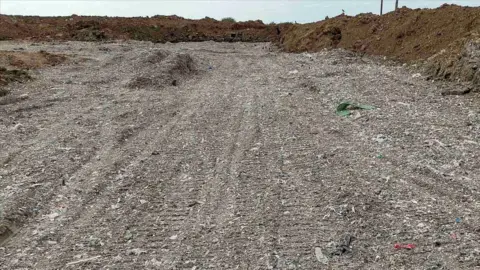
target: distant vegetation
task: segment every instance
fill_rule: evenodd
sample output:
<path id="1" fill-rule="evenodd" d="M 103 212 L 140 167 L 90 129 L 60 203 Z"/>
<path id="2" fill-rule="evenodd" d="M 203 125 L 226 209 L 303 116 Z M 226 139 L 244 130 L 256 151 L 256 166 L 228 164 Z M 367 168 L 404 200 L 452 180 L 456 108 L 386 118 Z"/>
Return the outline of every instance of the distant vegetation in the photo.
<path id="1" fill-rule="evenodd" d="M 230 22 L 234 23 L 237 21 L 233 18 L 231 17 L 227 17 L 225 18 L 224 18 L 220 21 L 225 22 Z"/>

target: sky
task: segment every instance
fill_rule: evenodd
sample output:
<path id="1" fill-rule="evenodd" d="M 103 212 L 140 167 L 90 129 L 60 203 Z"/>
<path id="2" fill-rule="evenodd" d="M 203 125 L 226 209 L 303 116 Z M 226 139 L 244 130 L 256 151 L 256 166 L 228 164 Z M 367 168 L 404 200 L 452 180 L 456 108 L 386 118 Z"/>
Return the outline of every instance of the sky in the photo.
<path id="1" fill-rule="evenodd" d="M 139 16 L 174 15 L 194 19 L 199 19 L 207 16 L 212 18 L 219 19 L 226 17 L 232 17 L 239 21 L 254 20 L 261 19 L 264 23 L 277 22 L 293 22 L 304 23 L 322 20 L 327 16 L 333 17 L 340 14 L 344 10 L 347 15 L 353 15 L 370 12 L 378 14 L 380 10 L 380 0 L 252 0 L 164 0 L 62 0 L 45 1 L 40 0 L 0 0 L 0 14 L 17 15 L 62 16 L 76 15 L 119 16 L 126 17 Z M 435 8 L 447 3 L 468 6 L 480 6 L 480 0 L 399 0 L 399 6 L 406 6 L 410 8 Z M 394 10 L 395 0 L 385 0 L 384 13 Z"/>

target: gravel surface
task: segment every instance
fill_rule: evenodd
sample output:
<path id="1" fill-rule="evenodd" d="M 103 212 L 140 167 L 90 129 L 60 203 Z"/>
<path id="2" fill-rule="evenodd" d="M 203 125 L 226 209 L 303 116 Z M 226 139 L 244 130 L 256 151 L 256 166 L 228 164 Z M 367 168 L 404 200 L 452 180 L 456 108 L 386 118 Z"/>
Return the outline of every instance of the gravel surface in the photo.
<path id="1" fill-rule="evenodd" d="M 479 192 L 480 110 L 478 94 L 459 96 L 441 96 L 442 91 L 456 86 L 431 83 L 402 67 L 340 51 L 300 54 L 278 53 L 268 44 L 212 43 L 156 44 L 130 41 L 117 43 L 85 43 L 75 42 L 39 44 L 0 42 L 2 51 L 20 47 L 26 50 L 65 54 L 70 58 L 66 64 L 32 71 L 33 82 L 9 85 L 10 94 L 0 100 L 0 269 L 411 269 L 474 269 L 480 266 Z M 377 107 L 373 110 L 354 110 L 348 118 L 334 114 L 337 105 L 346 100 Z"/>

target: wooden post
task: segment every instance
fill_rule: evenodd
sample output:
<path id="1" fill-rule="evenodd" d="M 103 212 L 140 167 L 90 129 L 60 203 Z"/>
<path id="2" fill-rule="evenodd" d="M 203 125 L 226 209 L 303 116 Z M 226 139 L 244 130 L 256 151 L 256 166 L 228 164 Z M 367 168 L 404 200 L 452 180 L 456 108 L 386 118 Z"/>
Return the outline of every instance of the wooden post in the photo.
<path id="1" fill-rule="evenodd" d="M 383 2 L 385 1 L 381 0 L 380 14 L 381 15 L 383 15 Z"/>
<path id="2" fill-rule="evenodd" d="M 399 0 L 396 0 L 395 9 L 396 11 L 398 8 Z"/>

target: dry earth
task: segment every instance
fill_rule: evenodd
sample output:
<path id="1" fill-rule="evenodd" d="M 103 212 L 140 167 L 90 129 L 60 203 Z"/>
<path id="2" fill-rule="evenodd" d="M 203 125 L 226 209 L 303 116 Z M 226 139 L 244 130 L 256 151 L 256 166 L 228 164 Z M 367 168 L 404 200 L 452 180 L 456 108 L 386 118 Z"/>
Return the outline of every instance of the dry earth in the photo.
<path id="1" fill-rule="evenodd" d="M 442 91 L 457 87 L 429 82 L 402 67 L 341 51 L 321 52 L 313 54 L 289 54 L 277 52 L 267 44 L 222 44 L 213 42 L 168 44 L 126 41 L 118 43 L 90 43 L 72 42 L 36 44 L 13 42 L 1 42 L 2 51 L 21 47 L 26 51 L 68 55 L 69 61 L 60 65 L 32 71 L 33 81 L 6 86 L 11 93 L 0 99 L 0 186 L 1 206 L 0 268 L 5 269 L 425 269 L 474 269 L 480 267 L 479 188 L 480 123 L 478 94 L 463 96 L 440 96 Z M 349 117 L 336 116 L 334 109 L 343 99 L 376 106 L 376 110 L 355 112 Z M 411 250 L 393 248 L 396 243 L 417 245 Z"/>

